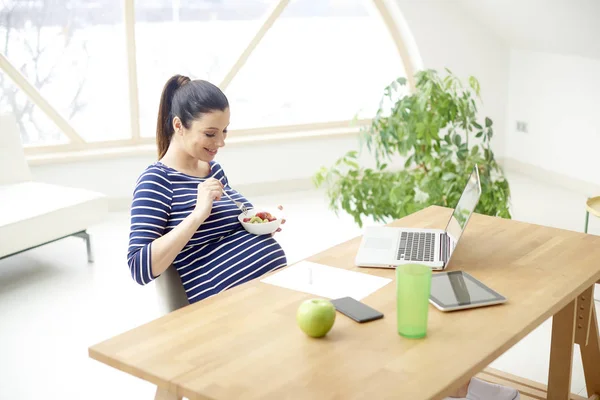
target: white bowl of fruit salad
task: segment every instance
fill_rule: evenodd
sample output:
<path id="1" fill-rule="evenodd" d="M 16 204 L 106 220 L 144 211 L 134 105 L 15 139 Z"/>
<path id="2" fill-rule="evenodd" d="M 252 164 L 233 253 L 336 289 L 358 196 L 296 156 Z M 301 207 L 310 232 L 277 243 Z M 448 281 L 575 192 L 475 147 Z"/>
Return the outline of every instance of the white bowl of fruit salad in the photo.
<path id="1" fill-rule="evenodd" d="M 283 216 L 280 210 L 269 212 L 259 208 L 258 208 L 248 210 L 246 214 L 243 213 L 238 216 L 239 221 L 248 232 L 257 235 L 265 235 L 274 233 L 278 229 L 282 222 Z"/>

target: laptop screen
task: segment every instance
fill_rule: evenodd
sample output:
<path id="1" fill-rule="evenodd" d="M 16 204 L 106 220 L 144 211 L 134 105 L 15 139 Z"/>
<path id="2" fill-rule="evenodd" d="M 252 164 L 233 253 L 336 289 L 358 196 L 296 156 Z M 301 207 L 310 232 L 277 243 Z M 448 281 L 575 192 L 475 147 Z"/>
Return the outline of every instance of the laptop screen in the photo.
<path id="1" fill-rule="evenodd" d="M 451 241 L 449 249 L 449 253 L 451 254 L 457 242 L 461 236 L 468 222 L 478 203 L 481 193 L 481 187 L 477 165 L 475 165 L 462 194 L 446 228 L 446 231 Z"/>

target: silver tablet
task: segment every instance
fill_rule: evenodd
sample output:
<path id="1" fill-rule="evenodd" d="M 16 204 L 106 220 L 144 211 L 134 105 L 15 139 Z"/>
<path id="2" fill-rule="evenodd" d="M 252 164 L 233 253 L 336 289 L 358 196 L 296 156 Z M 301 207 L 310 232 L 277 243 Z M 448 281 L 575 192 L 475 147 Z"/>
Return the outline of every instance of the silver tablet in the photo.
<path id="1" fill-rule="evenodd" d="M 448 271 L 448 272 L 433 273 L 431 285 L 430 301 L 435 307 L 442 311 L 451 311 L 492 305 L 506 303 L 507 299 L 467 273 L 462 271 Z"/>

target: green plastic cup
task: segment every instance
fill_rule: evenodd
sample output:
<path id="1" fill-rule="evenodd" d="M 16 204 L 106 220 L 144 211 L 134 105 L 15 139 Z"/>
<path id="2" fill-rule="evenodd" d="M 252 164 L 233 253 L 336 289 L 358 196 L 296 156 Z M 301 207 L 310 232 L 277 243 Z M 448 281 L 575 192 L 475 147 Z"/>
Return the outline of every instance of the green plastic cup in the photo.
<path id="1" fill-rule="evenodd" d="M 414 339 L 426 337 L 428 322 L 429 300 L 431 284 L 432 271 L 430 267 L 419 264 L 407 264 L 396 267 L 397 322 L 398 334 L 404 337 Z"/>

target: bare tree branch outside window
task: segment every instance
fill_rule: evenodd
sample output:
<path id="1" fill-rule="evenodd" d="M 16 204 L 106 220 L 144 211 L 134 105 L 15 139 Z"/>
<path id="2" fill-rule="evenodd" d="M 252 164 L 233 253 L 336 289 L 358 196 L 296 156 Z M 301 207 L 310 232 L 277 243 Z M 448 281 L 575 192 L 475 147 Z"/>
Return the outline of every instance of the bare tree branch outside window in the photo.
<path id="1" fill-rule="evenodd" d="M 77 17 L 77 2 L 56 0 L 0 0 L 0 49 L 5 55 L 42 95 L 46 87 L 57 84 L 57 69 L 63 67 L 67 50 L 76 51 L 78 61 L 76 67 L 79 71 L 73 77 L 78 81 L 65 85 L 60 85 L 61 98 L 71 99 L 66 108 L 53 104 L 68 120 L 86 107 L 80 96 L 84 87 L 87 67 L 88 54 L 85 40 L 75 45 L 73 39 L 81 24 Z M 48 124 L 44 115 L 35 106 L 5 74 L 0 74 L 0 111 L 13 113 L 17 121 L 24 145 L 39 142 L 56 142 L 60 140 L 61 134 L 54 124 Z M 79 46 L 73 49 L 72 45 Z"/>

